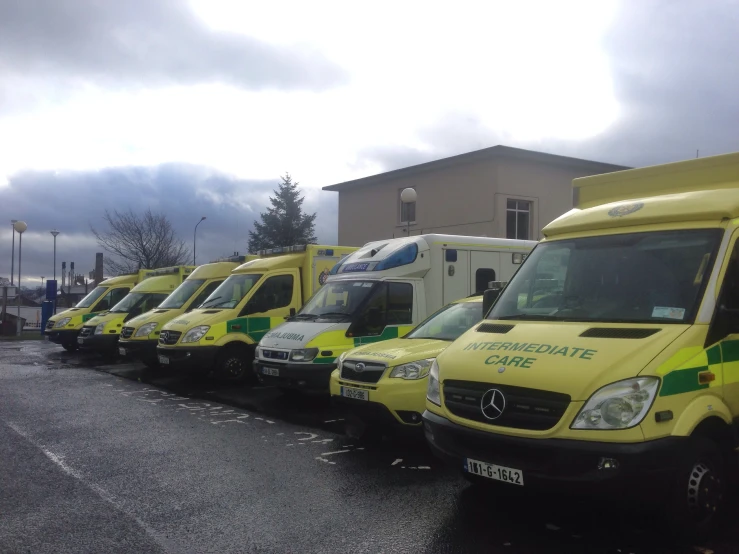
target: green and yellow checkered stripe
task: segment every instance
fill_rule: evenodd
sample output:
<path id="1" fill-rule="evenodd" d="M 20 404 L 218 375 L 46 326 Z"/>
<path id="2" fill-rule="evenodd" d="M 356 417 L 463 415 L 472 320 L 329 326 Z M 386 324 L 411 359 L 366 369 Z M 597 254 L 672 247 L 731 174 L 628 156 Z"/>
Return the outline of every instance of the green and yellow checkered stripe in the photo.
<path id="1" fill-rule="evenodd" d="M 663 380 L 659 396 L 669 396 L 686 393 L 739 382 L 739 340 L 725 340 L 704 350 L 700 347 L 686 348 L 679 352 L 659 368 L 657 372 Z M 708 383 L 700 383 L 698 374 L 709 371 L 715 375 L 714 381 Z M 667 366 L 674 368 L 668 372 L 661 369 Z M 680 364 L 674 369 L 676 361 Z"/>

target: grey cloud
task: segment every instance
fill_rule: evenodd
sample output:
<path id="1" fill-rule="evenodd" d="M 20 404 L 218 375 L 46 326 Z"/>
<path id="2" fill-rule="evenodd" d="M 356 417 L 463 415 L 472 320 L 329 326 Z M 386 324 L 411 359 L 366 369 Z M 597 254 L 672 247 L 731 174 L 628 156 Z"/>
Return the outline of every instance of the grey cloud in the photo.
<path id="1" fill-rule="evenodd" d="M 202 263 L 238 252 L 245 253 L 248 235 L 254 220 L 265 207 L 268 197 L 277 185 L 278 179 L 266 181 L 236 179 L 207 168 L 178 164 L 167 164 L 151 168 L 116 168 L 86 172 L 24 172 L 13 177 L 8 187 L 0 189 L 0 276 L 10 276 L 11 219 L 23 219 L 30 226 L 23 239 L 23 275 L 37 279 L 51 276 L 53 269 L 53 240 L 49 232 L 53 227 L 62 231 L 57 240 L 57 276 L 62 261 L 75 261 L 77 273 L 86 273 L 93 269 L 95 252 L 101 251 L 92 237 L 89 226 L 102 227 L 102 215 L 105 209 L 143 210 L 148 207 L 165 213 L 173 223 L 179 236 L 191 247 L 194 227 L 203 214 L 208 219 L 199 226 L 197 234 L 197 262 Z M 305 211 L 318 213 L 316 229 L 319 241 L 325 244 L 335 244 L 337 239 L 337 200 L 334 194 L 305 189 Z M 16 235 L 16 258 L 18 244 Z"/>
<path id="2" fill-rule="evenodd" d="M 735 0 L 716 0 L 697 2 L 664 0 L 645 2 L 622 2 L 616 18 L 603 43 L 608 60 L 616 98 L 621 108 L 619 120 L 599 135 L 583 141 L 549 140 L 522 142 L 483 128 L 475 117 L 465 114 L 452 114 L 421 131 L 420 137 L 429 147 L 425 150 L 372 147 L 361 152 L 356 164 L 360 168 L 369 163 L 378 163 L 387 170 L 500 144 L 636 167 L 694 158 L 698 149 L 701 157 L 739 151 L 739 104 L 736 100 L 736 92 L 739 88 L 739 43 L 736 39 L 736 31 L 739 27 L 739 3 Z M 553 87 L 568 83 L 552 83 Z"/>
<path id="3" fill-rule="evenodd" d="M 205 26 L 183 0 L 128 0 L 122 1 L 74 0 L 0 0 L 0 71 L 7 75 L 27 77 L 40 73 L 46 81 L 92 81 L 104 85 L 124 86 L 224 82 L 251 89 L 274 88 L 302 88 L 321 90 L 342 82 L 345 76 L 342 70 L 318 52 L 303 48 L 268 45 L 246 36 L 212 31 Z M 14 100 L 11 89 L 0 90 L 0 100 Z"/>

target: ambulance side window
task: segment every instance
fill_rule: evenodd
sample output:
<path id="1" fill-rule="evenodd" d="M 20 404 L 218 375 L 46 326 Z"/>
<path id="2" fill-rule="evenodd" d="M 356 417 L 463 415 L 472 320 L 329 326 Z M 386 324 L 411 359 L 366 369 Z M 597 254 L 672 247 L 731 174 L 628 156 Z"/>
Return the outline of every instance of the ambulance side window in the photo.
<path id="1" fill-rule="evenodd" d="M 245 306 L 243 311 L 243 315 L 265 312 L 289 306 L 292 302 L 293 290 L 293 275 L 278 275 L 269 278 L 262 284 Z"/>
<path id="2" fill-rule="evenodd" d="M 190 305 L 187 309 L 188 312 L 199 307 L 215 290 L 219 286 L 222 284 L 223 280 L 215 281 L 208 284 L 198 296 Z"/>
<path id="3" fill-rule="evenodd" d="M 123 288 L 113 289 L 100 300 L 93 308 L 95 312 L 109 310 L 124 298 L 128 293 L 130 289 L 125 287 Z"/>
<path id="4" fill-rule="evenodd" d="M 706 344 L 713 344 L 729 335 L 739 333 L 739 242 L 738 240 L 731 255 L 721 288 L 721 292 L 715 309 L 717 312 L 708 335 Z"/>

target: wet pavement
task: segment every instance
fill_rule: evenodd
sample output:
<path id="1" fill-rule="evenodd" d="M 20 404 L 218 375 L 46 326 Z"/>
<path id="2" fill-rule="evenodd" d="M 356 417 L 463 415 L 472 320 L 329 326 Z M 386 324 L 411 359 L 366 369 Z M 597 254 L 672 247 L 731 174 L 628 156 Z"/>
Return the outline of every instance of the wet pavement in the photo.
<path id="1" fill-rule="evenodd" d="M 142 365 L 71 352 L 41 341 L 0 342 L 0 553 L 74 552 L 233 552 L 624 553 L 726 553 L 739 551 L 739 529 L 731 524 L 708 544 L 673 544 L 670 535 L 656 527 L 648 510 L 596 497 L 582 498 L 477 489 L 432 457 L 421 437 L 377 437 L 354 440 L 344 434 L 345 415 L 321 396 L 289 397 L 270 387 L 250 386 L 234 387 L 166 372 L 150 375 Z M 736 522 L 739 510 L 732 509 L 729 519 Z"/>

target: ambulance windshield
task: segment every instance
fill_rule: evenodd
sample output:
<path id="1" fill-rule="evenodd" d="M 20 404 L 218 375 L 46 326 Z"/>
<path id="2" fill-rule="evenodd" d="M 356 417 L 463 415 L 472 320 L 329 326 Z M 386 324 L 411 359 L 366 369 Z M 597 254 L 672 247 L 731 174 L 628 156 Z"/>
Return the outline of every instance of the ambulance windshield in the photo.
<path id="1" fill-rule="evenodd" d="M 455 340 L 483 318 L 482 307 L 482 302 L 463 302 L 447 305 L 418 326 L 404 338 L 411 339 L 430 339 L 450 341 Z"/>
<path id="2" fill-rule="evenodd" d="M 318 292 L 311 298 L 295 317 L 299 319 L 314 319 L 320 317 L 348 317 L 355 312 L 379 281 L 350 280 L 329 283 L 320 288 Z"/>
<path id="3" fill-rule="evenodd" d="M 689 323 L 693 321 L 715 260 L 722 233 L 720 229 L 636 233 L 580 238 L 547 242 L 538 245 L 503 292 L 487 318 L 495 320 L 524 320 L 647 323 Z"/>

